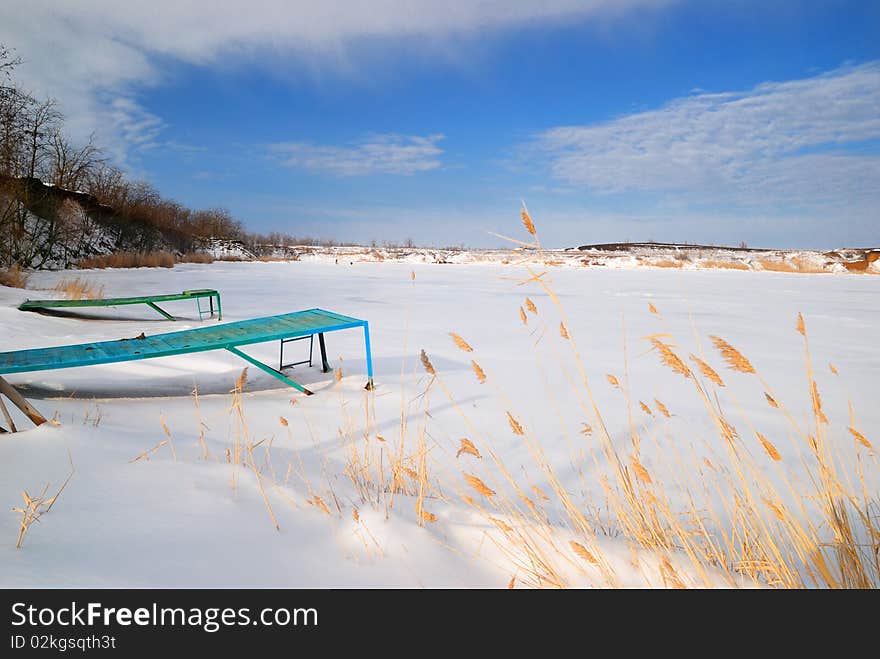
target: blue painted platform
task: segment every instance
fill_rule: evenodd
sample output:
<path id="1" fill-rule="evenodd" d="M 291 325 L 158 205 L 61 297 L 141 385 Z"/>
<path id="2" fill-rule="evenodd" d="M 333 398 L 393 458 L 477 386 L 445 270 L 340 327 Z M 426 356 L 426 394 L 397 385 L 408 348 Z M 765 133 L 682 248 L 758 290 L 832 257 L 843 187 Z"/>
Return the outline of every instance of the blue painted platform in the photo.
<path id="1" fill-rule="evenodd" d="M 363 328 L 366 352 L 368 377 L 367 388 L 372 388 L 372 365 L 368 321 L 316 308 L 307 310 L 234 322 L 194 329 L 106 341 L 21 350 L 0 353 L 0 375 L 131 361 L 223 349 L 230 351 L 284 382 L 305 393 L 312 393 L 281 373 L 238 350 L 242 346 L 280 340 L 318 335 L 320 340 L 324 369 L 328 370 L 324 348 L 324 333 L 354 328 Z"/>

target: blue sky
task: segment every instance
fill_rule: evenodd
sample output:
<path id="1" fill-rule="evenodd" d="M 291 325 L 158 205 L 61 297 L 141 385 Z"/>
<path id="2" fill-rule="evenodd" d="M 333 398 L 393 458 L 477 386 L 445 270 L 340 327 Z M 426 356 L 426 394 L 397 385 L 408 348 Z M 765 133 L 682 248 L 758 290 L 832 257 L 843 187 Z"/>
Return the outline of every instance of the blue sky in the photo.
<path id="1" fill-rule="evenodd" d="M 251 229 L 356 242 L 413 240 L 419 244 L 485 246 L 504 245 L 492 232 L 522 237 L 517 212 L 525 200 L 547 247 L 622 240 L 691 241 L 775 247 L 828 247 L 880 245 L 880 3 L 843 1 L 581 0 L 450 2 L 407 0 L 325 4 L 276 0 L 224 4 L 161 2 L 134 8 L 107 0 L 70 3 L 10 0 L 0 8 L 0 41 L 12 46 L 25 61 L 16 74 L 28 89 L 57 97 L 75 136 L 95 132 L 114 160 L 170 197 L 195 207 L 225 206 Z"/>

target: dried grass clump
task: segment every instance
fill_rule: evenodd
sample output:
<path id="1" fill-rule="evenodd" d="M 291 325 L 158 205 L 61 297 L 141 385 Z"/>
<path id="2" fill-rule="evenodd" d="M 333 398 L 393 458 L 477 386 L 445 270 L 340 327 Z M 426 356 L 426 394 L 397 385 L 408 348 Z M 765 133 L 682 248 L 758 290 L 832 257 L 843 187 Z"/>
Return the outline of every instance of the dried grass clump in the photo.
<path id="1" fill-rule="evenodd" d="M 8 268 L 0 270 L 0 285 L 15 288 L 26 288 L 28 279 L 28 275 L 22 271 L 16 263 Z"/>
<path id="2" fill-rule="evenodd" d="M 47 498 L 49 487 L 48 482 L 38 496 L 30 496 L 26 490 L 22 490 L 23 506 L 12 507 L 12 512 L 21 516 L 16 546 L 20 550 L 31 527 L 35 522 L 39 522 L 44 515 L 48 514 L 75 473 L 72 461 L 71 462 L 71 471 L 67 478 L 54 495 Z"/>
<path id="3" fill-rule="evenodd" d="M 801 257 L 793 257 L 793 258 L 781 260 L 767 259 L 758 259 L 758 262 L 763 270 L 775 272 L 798 273 L 827 273 L 831 271 L 823 267 L 818 267 L 813 263 Z"/>
<path id="4" fill-rule="evenodd" d="M 86 269 L 124 268 L 155 267 L 173 268 L 176 261 L 175 255 L 166 251 L 155 251 L 153 252 L 117 252 L 110 254 L 91 257 L 77 262 L 76 267 Z"/>
<path id="5" fill-rule="evenodd" d="M 104 295 L 104 286 L 100 284 L 96 284 L 80 277 L 73 277 L 64 279 L 55 286 L 53 290 L 64 295 L 69 299 L 75 300 L 90 299 L 102 299 Z"/>
<path id="6" fill-rule="evenodd" d="M 663 259 L 647 259 L 639 258 L 638 261 L 644 265 L 663 268 L 682 268 L 684 264 L 683 261 Z"/>
<path id="7" fill-rule="evenodd" d="M 709 259 L 698 262 L 698 267 L 708 269 L 727 269 L 745 271 L 751 270 L 749 265 L 740 261 L 725 261 L 712 259 Z"/>
<path id="8" fill-rule="evenodd" d="M 212 255 L 205 252 L 189 252 L 177 257 L 177 263 L 185 263 L 208 264 L 213 263 L 215 259 Z"/>

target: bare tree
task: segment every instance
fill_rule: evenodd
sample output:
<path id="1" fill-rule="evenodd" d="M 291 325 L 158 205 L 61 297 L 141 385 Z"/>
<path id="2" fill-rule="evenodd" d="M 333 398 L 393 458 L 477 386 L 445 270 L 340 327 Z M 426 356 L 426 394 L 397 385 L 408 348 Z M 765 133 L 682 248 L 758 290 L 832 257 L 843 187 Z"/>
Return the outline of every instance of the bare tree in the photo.
<path id="1" fill-rule="evenodd" d="M 110 206 L 119 206 L 118 202 L 123 198 L 126 185 L 124 173 L 120 169 L 102 161 L 99 167 L 89 172 L 85 183 L 87 192 L 97 198 L 100 203 Z"/>
<path id="2" fill-rule="evenodd" d="M 28 167 L 26 175 L 30 177 L 35 177 L 39 169 L 50 154 L 51 137 L 59 131 L 63 117 L 56 108 L 56 101 L 51 98 L 36 104 L 27 118 L 26 128 L 28 155 Z"/>
<path id="3" fill-rule="evenodd" d="M 16 86 L 12 74 L 21 61 L 11 49 L 0 43 L 0 266 L 17 263 L 24 267 L 65 267 L 85 253 L 110 249 L 145 251 L 160 249 L 190 250 L 203 244 L 210 237 L 242 242 L 264 243 L 286 247 L 293 239 L 277 233 L 268 240 L 246 232 L 241 223 L 224 208 L 193 209 L 164 197 L 148 183 L 129 181 L 122 170 L 110 164 L 92 136 L 84 145 L 71 142 L 63 131 L 63 117 L 53 99 L 39 100 Z M 74 193 L 86 190 L 94 199 Z"/>
<path id="4" fill-rule="evenodd" d="M 92 173 L 105 165 L 106 161 L 100 149 L 94 143 L 94 133 L 90 136 L 86 144 L 78 148 L 72 145 L 58 129 L 52 135 L 49 142 L 50 156 L 48 178 L 55 186 L 70 190 L 80 190 L 84 188 Z"/>
<path id="5" fill-rule="evenodd" d="M 35 99 L 17 88 L 13 83 L 12 73 L 16 66 L 21 63 L 21 59 L 13 56 L 8 48 L 0 43 L 0 173 L 9 176 L 20 175 L 27 119 L 27 110 L 36 103 Z"/>

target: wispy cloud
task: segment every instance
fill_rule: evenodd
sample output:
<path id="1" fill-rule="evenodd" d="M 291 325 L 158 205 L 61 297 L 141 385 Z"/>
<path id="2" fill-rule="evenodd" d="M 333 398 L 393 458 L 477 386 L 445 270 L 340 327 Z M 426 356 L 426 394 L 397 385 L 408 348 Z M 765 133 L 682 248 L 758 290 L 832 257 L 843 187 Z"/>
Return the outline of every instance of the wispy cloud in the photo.
<path id="1" fill-rule="evenodd" d="M 405 136 L 393 134 L 374 135 L 355 144 L 343 146 L 318 145 L 309 143 L 291 142 L 270 145 L 269 150 L 283 166 L 340 176 L 361 176 L 379 174 L 410 175 L 435 169 L 441 166 L 439 157 L 443 152 L 437 143 L 443 139 L 444 135 L 414 136 Z"/>
<path id="2" fill-rule="evenodd" d="M 453 38 L 459 51 L 468 39 L 517 28 L 573 20 L 602 20 L 649 8 L 661 8 L 679 0 L 521 0 L 492 1 L 456 0 L 440 3 L 429 0 L 386 0 L 362 3 L 314 2 L 307 0 L 259 0 L 222 2 L 163 0 L 147 3 L 89 0 L 62 3 L 55 0 L 4 0 L 0 5 L 0 41 L 16 49 L 26 62 L 17 72 L 17 78 L 38 95 L 57 97 L 74 133 L 85 136 L 95 130 L 122 146 L 129 137 L 139 138 L 140 132 L 125 133 L 125 122 L 105 123 L 103 114 L 114 111 L 107 101 L 120 96 L 133 100 L 144 86 L 161 81 L 165 64 L 181 62 L 199 66 L 229 66 L 246 57 L 252 63 L 284 62 L 285 68 L 296 59 L 320 70 L 337 66 L 350 71 L 361 65 L 353 52 L 361 42 L 390 44 L 416 39 L 438 57 L 448 51 L 442 45 Z M 253 57 L 271 50 L 273 57 Z"/>
<path id="3" fill-rule="evenodd" d="M 166 125 L 161 118 L 147 110 L 132 97 L 106 94 L 99 94 L 87 104 L 87 112 L 91 113 L 95 126 L 89 125 L 91 131 L 97 135 L 98 143 L 113 162 L 130 170 L 131 174 L 142 175 L 139 160 L 141 154 L 163 146 L 160 137 Z M 82 135 L 74 131 L 73 136 L 81 139 Z"/>
<path id="4" fill-rule="evenodd" d="M 777 205 L 815 210 L 822 208 L 874 208 L 880 204 L 880 160 L 876 140 L 880 139 L 880 61 L 860 66 L 844 68 L 812 78 L 782 82 L 767 82 L 745 92 L 705 93 L 676 100 L 659 109 L 633 114 L 594 125 L 557 127 L 539 134 L 530 152 L 540 154 L 553 177 L 597 193 L 610 194 L 640 192 L 699 203 L 729 203 L 768 210 Z"/>
<path id="5" fill-rule="evenodd" d="M 110 102 L 105 115 L 110 122 L 126 143 L 140 149 L 148 149 L 156 146 L 156 141 L 164 126 L 164 122 L 156 115 L 148 111 L 131 98 L 117 97 Z"/>

